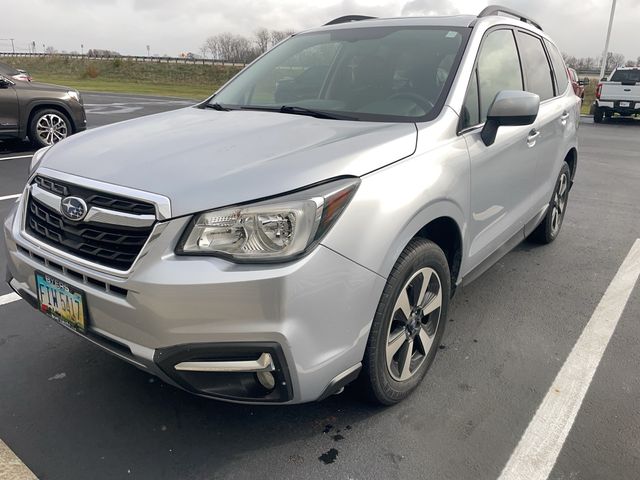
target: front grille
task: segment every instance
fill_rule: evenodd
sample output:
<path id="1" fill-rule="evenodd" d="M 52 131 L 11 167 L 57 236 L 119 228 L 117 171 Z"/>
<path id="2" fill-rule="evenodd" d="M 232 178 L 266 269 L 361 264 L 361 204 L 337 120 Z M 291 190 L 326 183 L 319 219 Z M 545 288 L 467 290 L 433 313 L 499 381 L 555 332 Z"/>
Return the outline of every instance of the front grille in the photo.
<path id="1" fill-rule="evenodd" d="M 145 244 L 151 233 L 153 226 L 141 228 L 107 225 L 88 222 L 74 222 L 67 219 L 57 212 L 30 196 L 27 204 L 26 221 L 25 229 L 28 233 L 38 239 L 54 247 L 81 258 L 104 266 L 120 270 L 128 270 L 133 264 Z M 68 194 L 77 195 L 74 185 L 73 190 L 68 190 Z M 89 204 L 90 195 L 82 198 Z M 103 195 L 86 189 L 82 189 L 97 195 Z M 68 188 L 68 185 L 60 184 L 57 186 Z M 109 194 L 104 197 L 109 198 Z M 60 194 L 64 192 L 55 192 Z"/>
<path id="2" fill-rule="evenodd" d="M 155 206 L 151 203 L 129 198 L 119 196 L 104 192 L 100 192 L 89 189 L 57 180 L 50 179 L 39 175 L 35 177 L 34 182 L 43 189 L 62 197 L 71 196 L 76 196 L 84 199 L 89 207 L 94 206 L 116 211 L 141 215 L 155 215 L 156 211 Z"/>

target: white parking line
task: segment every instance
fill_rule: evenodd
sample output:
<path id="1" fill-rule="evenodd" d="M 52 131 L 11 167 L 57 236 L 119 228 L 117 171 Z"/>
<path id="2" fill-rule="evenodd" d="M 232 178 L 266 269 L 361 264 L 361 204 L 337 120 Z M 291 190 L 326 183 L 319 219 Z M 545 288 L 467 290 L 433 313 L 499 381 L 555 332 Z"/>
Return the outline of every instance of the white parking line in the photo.
<path id="1" fill-rule="evenodd" d="M 0 157 L 0 161 L 12 160 L 26 158 L 30 158 L 34 155 L 32 154 L 28 154 L 30 155 L 26 155 L 7 157 Z"/>
<path id="2" fill-rule="evenodd" d="M 12 195 L 2 196 L 0 197 L 0 201 L 13 199 L 17 198 L 22 194 L 14 194 Z"/>
<path id="3" fill-rule="evenodd" d="M 0 442 L 0 480 L 37 480 L 37 477 L 33 473 L 11 450 L 1 439 Z"/>
<path id="4" fill-rule="evenodd" d="M 572 426 L 598 366 L 640 274 L 640 239 L 637 239 L 616 274 L 555 379 L 500 476 L 498 480 L 546 480 L 551 472 Z"/>
<path id="5" fill-rule="evenodd" d="M 18 300 L 21 298 L 18 294 L 14 293 L 10 293 L 5 295 L 0 296 L 0 306 L 14 302 Z"/>

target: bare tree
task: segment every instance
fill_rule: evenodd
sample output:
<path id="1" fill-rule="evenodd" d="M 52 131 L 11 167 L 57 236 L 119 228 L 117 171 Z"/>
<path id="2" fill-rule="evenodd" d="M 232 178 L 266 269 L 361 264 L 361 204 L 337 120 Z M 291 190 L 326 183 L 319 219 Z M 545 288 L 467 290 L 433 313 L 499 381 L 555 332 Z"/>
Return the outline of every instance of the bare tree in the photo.
<path id="1" fill-rule="evenodd" d="M 625 64 L 626 67 L 632 67 L 636 66 L 636 62 L 635 61 L 630 59 L 631 60 L 627 60 L 627 62 Z"/>
<path id="2" fill-rule="evenodd" d="M 271 34 L 268 29 L 264 28 L 260 28 L 254 33 L 255 37 L 255 42 L 257 46 L 259 53 L 263 53 L 267 51 L 269 47 L 269 42 L 271 38 Z"/>
<path id="3" fill-rule="evenodd" d="M 211 52 L 212 58 L 228 62 L 241 63 L 248 63 L 258 56 L 259 53 L 250 40 L 242 36 L 226 32 L 207 38 L 200 50 Z"/>
<path id="4" fill-rule="evenodd" d="M 624 64 L 625 56 L 622 54 L 610 52 L 607 54 L 605 70 L 610 72 L 615 68 Z"/>
<path id="5" fill-rule="evenodd" d="M 572 68 L 576 69 L 578 65 L 578 60 L 576 57 L 563 52 L 562 55 L 566 65 L 571 68 Z"/>
<path id="6" fill-rule="evenodd" d="M 57 53 L 57 51 L 53 46 L 49 46 L 45 48 L 45 53 L 50 55 L 53 54 Z"/>
<path id="7" fill-rule="evenodd" d="M 272 30 L 271 33 L 271 39 L 272 45 L 274 45 L 287 38 L 293 34 L 295 32 L 292 30 L 281 30 L 283 31 L 276 30 Z"/>

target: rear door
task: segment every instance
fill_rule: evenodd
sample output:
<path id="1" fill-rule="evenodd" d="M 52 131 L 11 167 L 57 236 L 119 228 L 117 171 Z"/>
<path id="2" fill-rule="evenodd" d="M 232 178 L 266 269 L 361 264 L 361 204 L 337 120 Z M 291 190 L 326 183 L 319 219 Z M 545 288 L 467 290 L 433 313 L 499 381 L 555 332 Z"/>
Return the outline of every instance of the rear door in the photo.
<path id="1" fill-rule="evenodd" d="M 17 134 L 18 130 L 19 111 L 17 95 L 13 86 L 9 83 L 4 83 L 0 81 L 0 135 Z"/>
<path id="2" fill-rule="evenodd" d="M 554 182 L 560 167 L 559 158 L 562 141 L 571 113 L 571 107 L 559 97 L 555 97 L 555 88 L 552 68 L 548 58 L 541 38 L 525 31 L 519 30 L 516 34 L 523 69 L 525 84 L 525 90 L 539 95 L 541 104 L 538 115 L 530 130 L 537 136 L 535 147 L 535 156 L 531 160 L 536 163 L 535 183 L 528 213 L 530 219 L 550 202 L 550 183 Z M 564 85 L 565 91 L 568 86 L 568 82 Z"/>
<path id="3" fill-rule="evenodd" d="M 516 239 L 521 240 L 524 223 L 532 210 L 531 200 L 537 188 L 537 138 L 532 130 L 534 126 L 519 126 L 499 127 L 494 145 L 486 147 L 480 135 L 489 107 L 500 90 L 523 90 L 523 80 L 518 52 L 512 28 L 500 27 L 488 32 L 483 39 L 462 110 L 461 131 L 469 150 L 471 166 L 471 185 L 470 194 L 471 216 L 469 221 L 467 258 L 462 274 L 466 275 L 501 247 Z"/>

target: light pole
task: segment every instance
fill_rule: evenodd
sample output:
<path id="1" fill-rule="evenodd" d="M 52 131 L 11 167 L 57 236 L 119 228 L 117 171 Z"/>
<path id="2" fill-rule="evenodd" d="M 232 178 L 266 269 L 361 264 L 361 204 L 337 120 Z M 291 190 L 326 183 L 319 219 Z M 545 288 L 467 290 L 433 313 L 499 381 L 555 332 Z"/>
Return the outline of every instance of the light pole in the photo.
<path id="1" fill-rule="evenodd" d="M 146 45 L 147 53 L 147 57 L 150 57 L 150 45 Z"/>
<path id="2" fill-rule="evenodd" d="M 612 4 L 609 22 L 604 51 L 601 62 L 600 79 L 604 77 L 606 67 L 610 38 L 617 0 L 612 0 Z"/>
<path id="3" fill-rule="evenodd" d="M 85 45 L 81 44 L 81 53 L 82 57 L 84 55 L 83 50 L 84 46 Z"/>

